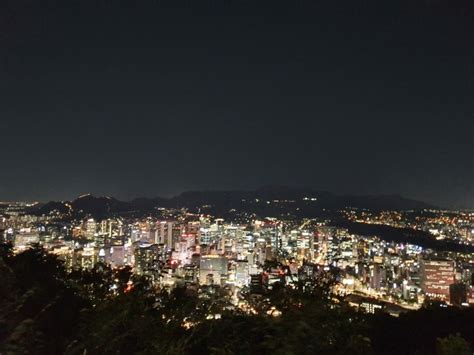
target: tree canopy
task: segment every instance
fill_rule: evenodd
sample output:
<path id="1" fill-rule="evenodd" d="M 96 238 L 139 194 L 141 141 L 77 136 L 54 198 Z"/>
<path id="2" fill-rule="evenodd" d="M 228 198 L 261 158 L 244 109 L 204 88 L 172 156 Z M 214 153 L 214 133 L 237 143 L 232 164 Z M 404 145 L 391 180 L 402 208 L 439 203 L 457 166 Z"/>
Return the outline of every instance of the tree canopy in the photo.
<path id="1" fill-rule="evenodd" d="M 461 354 L 469 352 L 474 340 L 474 311 L 449 308 L 427 307 L 419 311 L 404 313 L 398 319 L 382 314 L 370 316 L 352 309 L 341 299 L 336 298 L 329 292 L 330 286 L 336 279 L 334 274 L 328 273 L 287 286 L 278 284 L 265 294 L 256 296 L 248 295 L 246 300 L 255 312 L 245 312 L 231 305 L 223 289 L 208 290 L 205 295 L 178 287 L 171 291 L 154 288 L 146 278 L 135 276 L 130 268 L 112 269 L 106 265 L 97 264 L 93 269 L 67 272 L 60 260 L 37 247 L 15 255 L 8 245 L 0 245 L 0 270 L 3 280 L 0 284 L 0 353 L 11 354 L 110 354 L 158 353 L 163 354 L 357 354 L 383 353 L 388 354 Z"/>

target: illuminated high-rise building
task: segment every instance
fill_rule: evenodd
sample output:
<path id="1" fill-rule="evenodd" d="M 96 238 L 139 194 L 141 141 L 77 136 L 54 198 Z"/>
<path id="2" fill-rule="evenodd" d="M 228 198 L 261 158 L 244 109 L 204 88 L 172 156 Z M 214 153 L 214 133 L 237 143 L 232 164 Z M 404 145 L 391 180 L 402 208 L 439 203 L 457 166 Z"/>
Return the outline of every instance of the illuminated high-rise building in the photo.
<path id="1" fill-rule="evenodd" d="M 19 233 L 15 234 L 14 241 L 14 245 L 16 249 L 23 249 L 28 247 L 39 242 L 39 233 L 30 229 L 31 228 L 26 228 L 28 229 L 21 230 Z"/>
<path id="2" fill-rule="evenodd" d="M 228 270 L 228 261 L 226 257 L 215 255 L 206 255 L 201 257 L 200 263 L 199 282 L 202 285 L 211 285 L 209 284 L 220 285 L 227 278 Z"/>
<path id="3" fill-rule="evenodd" d="M 310 232 L 303 231 L 298 235 L 297 240 L 297 255 L 300 260 L 304 259 L 311 260 L 313 256 L 314 246 L 314 238 L 313 233 L 308 233 Z"/>
<path id="4" fill-rule="evenodd" d="M 180 237 L 185 229 L 184 227 L 182 228 L 177 222 L 169 221 L 162 221 L 156 226 L 155 239 L 155 244 L 164 244 L 169 249 L 174 249 L 177 242 L 179 242 Z"/>
<path id="5" fill-rule="evenodd" d="M 450 290 L 450 285 L 455 282 L 455 266 L 453 260 L 443 259 L 421 259 L 421 287 L 424 293 L 429 297 L 445 300 L 449 300 Z"/>
<path id="6" fill-rule="evenodd" d="M 250 281 L 249 270 L 248 262 L 245 260 L 241 260 L 243 261 L 237 261 L 235 264 L 235 282 L 236 286 L 241 287 L 248 286 Z"/>
<path id="7" fill-rule="evenodd" d="M 95 235 L 97 232 L 97 225 L 96 221 L 92 218 L 91 218 L 87 220 L 85 226 L 85 237 L 89 240 L 94 240 Z"/>
<path id="8" fill-rule="evenodd" d="M 146 275 L 151 276 L 156 275 L 159 271 L 159 250 L 158 245 L 146 244 L 140 244 L 136 246 L 134 251 L 135 267 L 135 272 L 140 275 Z"/>
<path id="9" fill-rule="evenodd" d="M 74 256 L 75 260 L 74 261 L 74 267 L 78 268 L 87 269 L 92 269 L 99 259 L 98 254 L 99 250 L 95 248 L 91 247 L 85 247 L 76 251 L 75 250 Z"/>

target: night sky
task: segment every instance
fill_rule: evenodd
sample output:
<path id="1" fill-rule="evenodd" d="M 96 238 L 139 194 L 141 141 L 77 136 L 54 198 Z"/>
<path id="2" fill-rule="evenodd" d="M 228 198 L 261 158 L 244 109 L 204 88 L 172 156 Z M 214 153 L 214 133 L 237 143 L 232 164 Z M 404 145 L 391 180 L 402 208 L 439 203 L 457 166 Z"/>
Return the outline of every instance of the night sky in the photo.
<path id="1" fill-rule="evenodd" d="M 444 206 L 474 208 L 474 61 L 474 5 L 472 1 L 364 0 L 220 1 L 72 1 L 8 0 L 0 6 L 0 200 L 32 200 L 71 199 L 85 192 L 128 199 L 138 196 L 170 196 L 190 189 L 251 189 L 270 184 L 311 187 L 341 193 L 366 194 L 395 193 Z"/>

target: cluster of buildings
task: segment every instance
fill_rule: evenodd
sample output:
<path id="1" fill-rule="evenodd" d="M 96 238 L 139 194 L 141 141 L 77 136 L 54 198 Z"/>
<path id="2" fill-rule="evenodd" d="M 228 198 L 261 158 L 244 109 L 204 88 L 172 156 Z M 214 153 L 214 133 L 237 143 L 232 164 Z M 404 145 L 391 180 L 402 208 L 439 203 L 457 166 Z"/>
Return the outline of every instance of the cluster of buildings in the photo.
<path id="1" fill-rule="evenodd" d="M 244 306 L 244 294 L 263 295 L 277 283 L 290 284 L 295 281 L 309 280 L 326 271 L 337 271 L 337 283 L 332 287 L 335 292 L 350 299 L 350 303 L 369 312 L 386 309 L 394 314 L 405 309 L 417 309 L 427 300 L 441 301 L 460 306 L 474 305 L 474 257 L 465 254 L 425 250 L 415 245 L 387 242 L 375 237 L 364 237 L 351 234 L 345 229 L 331 226 L 328 220 L 308 219 L 299 220 L 268 218 L 242 223 L 233 223 L 207 215 L 191 214 L 184 210 L 173 214 L 173 218 L 150 217 L 142 218 L 111 218 L 100 220 L 89 218 L 65 222 L 58 219 L 30 216 L 20 213 L 4 211 L 0 219 L 0 237 L 3 242 L 12 242 L 17 253 L 38 243 L 63 260 L 68 269 L 91 269 L 98 263 L 105 263 L 114 268 L 130 266 L 136 274 L 148 277 L 157 288 L 187 287 L 197 291 L 219 289 L 237 305 Z"/>

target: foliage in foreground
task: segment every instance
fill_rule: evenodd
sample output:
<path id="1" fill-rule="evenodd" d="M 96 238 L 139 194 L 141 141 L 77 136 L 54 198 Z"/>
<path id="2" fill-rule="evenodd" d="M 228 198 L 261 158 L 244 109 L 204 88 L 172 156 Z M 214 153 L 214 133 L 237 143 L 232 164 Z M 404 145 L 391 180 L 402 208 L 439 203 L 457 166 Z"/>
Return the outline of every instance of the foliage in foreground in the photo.
<path id="1" fill-rule="evenodd" d="M 0 354 L 110 354 L 204 354 L 369 354 L 374 353 L 459 354 L 468 353 L 474 339 L 474 311 L 433 308 L 405 314 L 398 318 L 381 315 L 371 317 L 355 312 L 340 301 L 332 299 L 328 292 L 331 279 L 316 279 L 310 283 L 296 284 L 295 288 L 277 287 L 269 294 L 259 298 L 250 298 L 251 305 L 258 311 L 258 315 L 249 315 L 236 310 L 229 310 L 219 297 L 200 298 L 179 288 L 170 293 L 151 289 L 147 281 L 133 276 L 130 269 L 112 270 L 101 264 L 92 270 L 67 273 L 60 261 L 37 247 L 14 256 L 10 247 L 2 245 L 0 249 L 0 271 L 2 278 L 0 285 Z M 272 306 L 283 313 L 280 317 L 270 316 Z M 207 315 L 219 313 L 222 318 L 209 320 Z"/>

